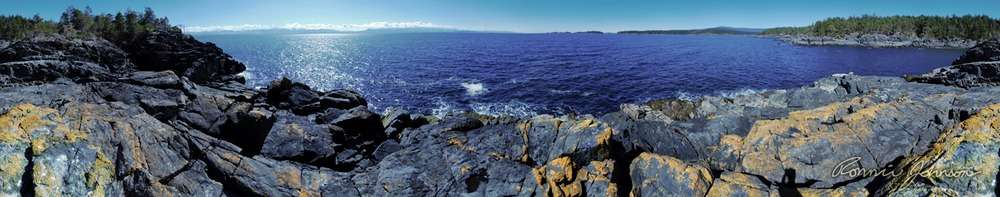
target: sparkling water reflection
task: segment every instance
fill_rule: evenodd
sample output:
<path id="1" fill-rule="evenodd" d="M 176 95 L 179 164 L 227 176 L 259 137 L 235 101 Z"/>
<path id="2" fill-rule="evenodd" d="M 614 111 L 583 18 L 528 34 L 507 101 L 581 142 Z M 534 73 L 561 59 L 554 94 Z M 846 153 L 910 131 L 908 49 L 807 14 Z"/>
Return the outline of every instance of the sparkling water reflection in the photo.
<path id="1" fill-rule="evenodd" d="M 854 47 L 810 47 L 789 45 L 771 39 L 745 36 L 688 36 L 642 35 L 456 33 L 408 33 L 404 34 L 359 34 L 203 35 L 198 38 L 215 43 L 248 66 L 248 85 L 260 87 L 283 75 L 319 89 L 347 88 L 361 91 L 375 108 L 402 107 L 423 113 L 442 113 L 458 110 L 470 110 L 490 114 L 502 113 L 520 115 L 573 112 L 598 114 L 616 110 L 620 103 L 637 102 L 658 98 L 687 97 L 709 94 L 724 94 L 752 90 L 786 88 L 806 85 L 817 79 L 836 73 L 893 76 L 922 73 L 947 64 L 961 54 L 960 50 L 915 49 L 909 48 L 878 49 Z"/>

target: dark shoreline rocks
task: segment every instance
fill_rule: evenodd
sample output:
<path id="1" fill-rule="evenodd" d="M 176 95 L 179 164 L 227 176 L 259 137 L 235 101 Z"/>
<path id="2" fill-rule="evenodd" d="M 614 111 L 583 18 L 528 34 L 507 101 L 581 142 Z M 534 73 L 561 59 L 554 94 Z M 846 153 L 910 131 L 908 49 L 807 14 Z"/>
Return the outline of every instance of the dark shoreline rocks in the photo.
<path id="1" fill-rule="evenodd" d="M 837 46 L 860 46 L 865 47 L 888 48 L 907 47 L 930 48 L 964 49 L 972 47 L 978 42 L 974 40 L 956 39 L 932 39 L 908 36 L 873 34 L 852 34 L 852 35 L 836 37 L 824 36 L 802 35 L 769 35 L 765 37 L 772 37 L 785 42 L 797 45 L 816 46 L 832 45 Z"/>
<path id="2" fill-rule="evenodd" d="M 493 196 L 773 196 L 996 195 L 996 182 L 1000 160 L 1000 89 L 992 66 L 998 57 L 995 41 L 979 45 L 945 71 L 914 78 L 837 75 L 818 80 L 811 86 L 724 97 L 705 96 L 691 100 L 662 100 L 641 104 L 623 104 L 620 111 L 600 115 L 496 117 L 468 113 L 431 117 L 395 109 L 380 113 L 370 111 L 363 96 L 351 90 L 318 91 L 287 79 L 275 80 L 266 90 L 247 89 L 238 73 L 246 68 L 211 44 L 202 43 L 178 32 L 149 34 L 141 45 L 123 49 L 97 38 L 39 37 L 0 43 L 0 145 L 0 192 L 6 195 L 185 196 Z M 911 172 L 897 176 L 850 176 L 837 169 L 897 170 Z M 975 173 L 959 177 L 933 177 L 935 171 L 968 169 Z"/>
<path id="3" fill-rule="evenodd" d="M 942 84 L 966 88 L 1000 85 L 1000 40 L 995 39 L 983 42 L 970 49 L 958 59 L 954 61 L 952 66 L 944 67 L 936 69 L 929 73 L 917 76 L 906 76 L 907 80 L 925 83 L 929 83 Z"/>

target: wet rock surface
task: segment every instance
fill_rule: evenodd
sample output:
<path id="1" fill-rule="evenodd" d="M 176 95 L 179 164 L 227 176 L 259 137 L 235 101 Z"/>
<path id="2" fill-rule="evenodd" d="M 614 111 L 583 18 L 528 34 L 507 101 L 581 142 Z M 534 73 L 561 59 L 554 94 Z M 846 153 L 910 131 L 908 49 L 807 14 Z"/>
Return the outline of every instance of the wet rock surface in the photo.
<path id="1" fill-rule="evenodd" d="M 159 32 L 140 39 L 139 44 L 120 47 L 99 39 L 50 36 L 0 42 L 0 83 L 0 195 L 77 196 L 601 196 L 852 196 L 995 195 L 1000 143 L 1000 90 L 993 81 L 990 43 L 978 45 L 953 71 L 965 77 L 941 76 L 938 81 L 884 77 L 837 75 L 821 79 L 810 86 L 723 97 L 703 97 L 690 100 L 661 100 L 639 104 L 623 104 L 620 111 L 598 116 L 578 115 L 519 117 L 460 114 L 432 117 L 390 108 L 380 112 L 371 111 L 362 95 L 350 90 L 319 91 L 287 79 L 276 80 L 264 91 L 246 88 L 237 74 L 245 68 L 216 47 L 175 32 Z M 859 170 L 911 172 L 889 175 Z"/>

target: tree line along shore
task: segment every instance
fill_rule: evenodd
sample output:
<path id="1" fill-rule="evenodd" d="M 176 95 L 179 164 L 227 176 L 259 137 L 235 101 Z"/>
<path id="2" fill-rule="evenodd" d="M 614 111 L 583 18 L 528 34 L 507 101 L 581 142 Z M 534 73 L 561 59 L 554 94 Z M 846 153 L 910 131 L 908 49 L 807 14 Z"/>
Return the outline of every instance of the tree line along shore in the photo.
<path id="1" fill-rule="evenodd" d="M 881 16 L 866 15 L 855 17 L 835 17 L 815 22 L 811 25 L 802 27 L 783 27 L 767 29 L 761 33 L 765 35 L 802 35 L 836 37 L 842 37 L 868 34 L 897 35 L 933 39 L 955 39 L 984 40 L 1000 36 L 1000 20 L 983 15 L 945 16 Z"/>

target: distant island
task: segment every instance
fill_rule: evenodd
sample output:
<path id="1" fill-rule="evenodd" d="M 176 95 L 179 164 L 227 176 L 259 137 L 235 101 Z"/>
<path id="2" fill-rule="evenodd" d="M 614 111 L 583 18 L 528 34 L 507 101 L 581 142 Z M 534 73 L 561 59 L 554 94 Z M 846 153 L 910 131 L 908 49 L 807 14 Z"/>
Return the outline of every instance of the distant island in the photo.
<path id="1" fill-rule="evenodd" d="M 704 34 L 717 35 L 757 35 L 762 33 L 765 29 L 750 28 L 746 28 L 730 27 L 720 26 L 722 27 L 717 27 L 701 29 L 675 30 L 637 30 L 621 31 L 617 34 L 661 34 L 684 35 L 700 35 Z"/>
<path id="2" fill-rule="evenodd" d="M 599 31 L 581 31 L 577 32 L 547 32 L 550 34 L 605 34 L 605 32 Z"/>
<path id="3" fill-rule="evenodd" d="M 816 22 L 812 25 L 801 27 L 783 27 L 767 29 L 762 32 L 763 35 L 775 36 L 781 39 L 795 44 L 812 45 L 851 45 L 877 47 L 919 47 L 942 48 L 967 48 L 987 39 L 1000 37 L 1000 20 L 983 15 L 947 16 L 880 16 L 864 15 L 846 18 L 840 17 L 830 18 Z"/>

